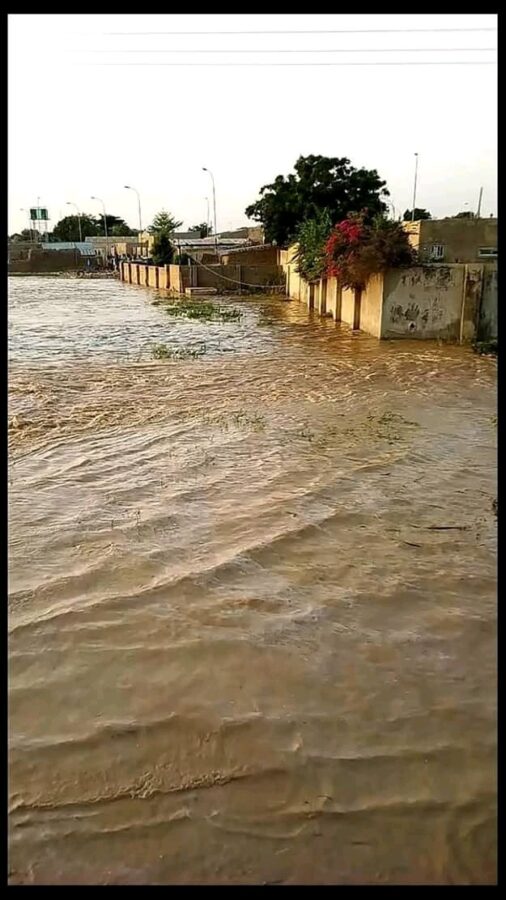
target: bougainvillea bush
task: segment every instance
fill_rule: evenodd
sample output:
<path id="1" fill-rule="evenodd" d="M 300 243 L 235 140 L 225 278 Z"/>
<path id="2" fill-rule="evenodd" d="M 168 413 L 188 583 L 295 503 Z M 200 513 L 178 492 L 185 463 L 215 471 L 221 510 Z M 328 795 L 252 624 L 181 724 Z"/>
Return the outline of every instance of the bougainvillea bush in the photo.
<path id="1" fill-rule="evenodd" d="M 369 277 L 391 267 L 407 266 L 415 264 L 416 255 L 409 242 L 408 236 L 400 223 L 378 216 L 369 221 L 366 212 L 352 214 L 333 228 L 325 244 L 326 275 L 338 277 L 343 286 L 355 289 L 363 289 Z"/>

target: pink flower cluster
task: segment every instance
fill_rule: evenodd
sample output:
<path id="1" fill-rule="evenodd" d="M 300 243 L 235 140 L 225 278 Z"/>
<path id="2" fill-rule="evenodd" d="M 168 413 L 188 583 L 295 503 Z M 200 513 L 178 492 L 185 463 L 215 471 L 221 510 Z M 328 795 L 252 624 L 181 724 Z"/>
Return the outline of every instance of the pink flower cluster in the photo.
<path id="1" fill-rule="evenodd" d="M 351 262 L 353 258 L 353 248 L 357 246 L 364 237 L 364 227 L 362 221 L 353 218 L 349 218 L 336 225 L 327 241 L 325 245 L 325 252 L 327 264 L 327 275 L 339 277 L 342 273 L 342 264 Z"/>

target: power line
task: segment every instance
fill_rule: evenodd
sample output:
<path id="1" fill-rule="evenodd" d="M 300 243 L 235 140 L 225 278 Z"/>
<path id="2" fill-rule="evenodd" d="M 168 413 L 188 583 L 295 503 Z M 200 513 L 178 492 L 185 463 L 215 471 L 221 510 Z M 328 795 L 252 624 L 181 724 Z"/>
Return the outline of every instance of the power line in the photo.
<path id="1" fill-rule="evenodd" d="M 160 54 L 164 53 L 187 54 L 250 54 L 261 53 L 276 54 L 299 53 L 303 54 L 314 53 L 359 53 L 422 52 L 495 52 L 497 47 L 437 48 L 340 48 L 328 49 L 322 48 L 306 49 L 229 49 L 197 49 L 193 48 L 175 49 L 140 49 L 136 48 L 132 49 L 121 48 L 117 50 L 107 49 L 95 49 L 85 52 L 108 53 L 133 53 Z"/>
<path id="2" fill-rule="evenodd" d="M 485 32 L 496 31 L 496 27 L 474 27 L 472 28 L 413 28 L 391 29 L 385 28 L 381 29 L 332 29 L 310 30 L 249 30 L 227 31 L 208 30 L 196 31 L 172 31 L 168 32 L 160 31 L 105 32 L 102 34 L 110 36 L 169 35 L 254 35 L 277 34 L 348 34 L 397 33 L 401 34 L 408 33 L 442 33 L 471 32 Z"/>
<path id="3" fill-rule="evenodd" d="M 118 67 L 245 67 L 314 67 L 365 66 L 369 67 L 374 66 L 461 66 L 497 65 L 495 61 L 470 61 L 433 61 L 405 62 L 394 61 L 386 62 L 326 62 L 292 63 L 260 62 L 243 63 L 237 62 L 216 63 L 210 62 L 198 62 L 140 63 L 125 62 L 111 63 L 89 63 L 84 65 L 93 66 Z"/>

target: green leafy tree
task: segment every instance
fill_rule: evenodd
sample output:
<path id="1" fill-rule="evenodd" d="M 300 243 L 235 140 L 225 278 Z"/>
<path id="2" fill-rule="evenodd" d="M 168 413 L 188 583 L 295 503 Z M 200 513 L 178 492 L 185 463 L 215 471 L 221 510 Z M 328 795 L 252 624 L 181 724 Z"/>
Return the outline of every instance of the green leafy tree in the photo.
<path id="1" fill-rule="evenodd" d="M 209 236 L 212 232 L 212 227 L 207 223 L 200 223 L 202 224 L 191 226 L 188 231 L 195 233 L 199 233 L 200 238 L 204 238 Z"/>
<path id="2" fill-rule="evenodd" d="M 130 228 L 123 218 L 110 214 L 106 214 L 107 231 L 109 236 L 125 236 L 136 235 L 138 232 Z M 104 219 L 101 215 L 98 219 L 98 236 L 105 235 L 104 224 Z"/>
<path id="3" fill-rule="evenodd" d="M 80 240 L 79 217 L 76 215 L 69 215 L 59 220 L 53 229 L 52 236 L 54 241 L 72 241 L 76 242 Z M 88 236 L 96 236 L 103 232 L 103 226 L 101 232 L 99 220 L 93 216 L 85 214 L 81 214 L 81 222 L 82 236 L 83 240 Z"/>
<path id="4" fill-rule="evenodd" d="M 369 217 L 387 210 L 382 198 L 388 196 L 385 181 L 381 180 L 376 170 L 358 169 L 352 166 L 349 159 L 310 155 L 306 157 L 300 156 L 294 166 L 295 174 L 277 176 L 273 183 L 263 186 L 260 191 L 260 199 L 246 208 L 246 216 L 263 224 L 266 241 L 285 246 L 295 239 L 301 222 L 314 218 L 326 208 L 333 225 L 345 218 L 349 213 L 367 209 Z"/>
<path id="5" fill-rule="evenodd" d="M 475 214 L 471 211 L 462 211 L 457 214 L 456 214 L 455 218 L 469 219 L 473 219 Z"/>
<path id="6" fill-rule="evenodd" d="M 427 210 L 423 208 L 414 208 L 414 220 L 428 220 L 432 218 L 431 213 Z M 412 221 L 412 210 L 406 209 L 403 217 L 404 221 Z"/>
<path id="7" fill-rule="evenodd" d="M 9 239 L 13 243 L 17 243 L 29 241 L 41 241 L 41 234 L 37 231 L 32 230 L 25 228 L 21 232 L 12 234 Z"/>
<path id="8" fill-rule="evenodd" d="M 295 256 L 297 272 L 308 281 L 313 281 L 321 278 L 326 268 L 325 243 L 330 233 L 332 224 L 329 212 L 325 209 L 312 219 L 306 220 L 299 226 L 297 237 L 298 248 Z"/>
<path id="9" fill-rule="evenodd" d="M 169 265 L 172 261 L 174 256 L 174 249 L 166 232 L 161 232 L 156 235 L 153 243 L 152 254 L 153 262 L 155 266 Z"/>
<path id="10" fill-rule="evenodd" d="M 80 241 L 80 232 L 84 241 L 85 237 L 105 236 L 104 217 L 82 213 L 81 218 L 81 232 L 79 226 L 79 217 L 75 215 L 69 215 L 58 221 L 52 232 L 52 240 L 57 241 Z M 127 236 L 137 234 L 122 218 L 111 214 L 106 214 L 107 231 L 109 236 Z"/>
<path id="11" fill-rule="evenodd" d="M 112 237 L 131 236 L 137 235 L 138 232 L 132 229 L 125 222 L 121 224 L 116 224 L 112 226 L 110 233 Z"/>
<path id="12" fill-rule="evenodd" d="M 154 218 L 152 224 L 148 230 L 150 234 L 159 234 L 164 233 L 168 235 L 172 234 L 178 228 L 182 225 L 182 221 L 176 220 L 170 213 L 165 210 L 161 210 Z"/>

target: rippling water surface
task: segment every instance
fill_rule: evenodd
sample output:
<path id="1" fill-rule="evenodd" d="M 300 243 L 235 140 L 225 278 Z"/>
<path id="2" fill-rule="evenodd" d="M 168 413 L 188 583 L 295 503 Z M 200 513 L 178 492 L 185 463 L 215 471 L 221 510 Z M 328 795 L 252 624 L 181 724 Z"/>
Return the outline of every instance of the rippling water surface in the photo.
<path id="1" fill-rule="evenodd" d="M 10 391 L 10 650 L 10 884 L 495 883 L 496 861 L 496 521 L 491 507 L 496 494 L 496 364 L 465 349 L 428 343 L 378 341 L 309 315 L 301 305 L 274 297 L 236 297 L 215 302 L 241 311 L 239 320 L 221 323 L 174 318 L 153 304 L 155 292 L 107 281 L 11 278 L 9 313 Z M 155 362 L 151 347 L 161 343 L 172 349 L 205 347 L 206 354 L 195 359 Z"/>

